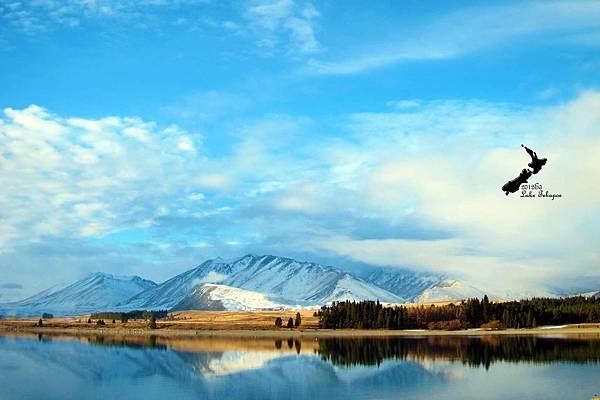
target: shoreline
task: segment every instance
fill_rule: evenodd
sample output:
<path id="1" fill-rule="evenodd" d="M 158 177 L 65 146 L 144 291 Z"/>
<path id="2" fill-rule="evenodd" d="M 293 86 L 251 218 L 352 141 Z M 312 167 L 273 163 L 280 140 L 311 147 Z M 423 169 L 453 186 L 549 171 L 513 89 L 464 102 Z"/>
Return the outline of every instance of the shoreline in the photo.
<path id="1" fill-rule="evenodd" d="M 308 338 L 386 338 L 409 337 L 460 336 L 555 336 L 584 336 L 600 338 L 600 327 L 596 323 L 592 328 L 580 325 L 570 325 L 566 327 L 547 329 L 536 328 L 530 329 L 485 330 L 477 329 L 452 331 L 438 330 L 374 330 L 342 329 L 335 330 L 329 329 L 251 329 L 178 329 L 160 328 L 156 329 L 142 328 L 112 328 L 96 327 L 92 328 L 66 327 L 49 327 L 0 325 L 0 335 L 38 334 L 85 335 L 136 336 L 152 336 L 172 338 L 177 337 L 187 338 L 200 337 L 250 337 L 273 338 L 289 337 Z"/>

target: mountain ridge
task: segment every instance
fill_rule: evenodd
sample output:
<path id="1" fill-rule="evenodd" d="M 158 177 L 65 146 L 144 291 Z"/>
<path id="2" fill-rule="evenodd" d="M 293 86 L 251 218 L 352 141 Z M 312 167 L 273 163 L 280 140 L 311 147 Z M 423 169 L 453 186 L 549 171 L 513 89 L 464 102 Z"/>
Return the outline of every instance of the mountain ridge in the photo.
<path id="1" fill-rule="evenodd" d="M 184 305 L 205 309 L 246 309 L 305 308 L 319 307 L 334 301 L 378 300 L 383 303 L 396 304 L 418 301 L 436 301 L 461 300 L 484 292 L 461 281 L 450 281 L 443 275 L 412 271 L 407 269 L 377 268 L 362 277 L 335 267 L 280 256 L 247 254 L 241 257 L 227 260 L 220 257 L 208 260 L 159 284 L 137 276 L 124 277 L 101 272 L 91 274 L 82 279 L 62 288 L 46 290 L 21 301 L 0 305 L 0 314 L 19 315 L 36 315 L 46 312 L 57 314 L 74 315 L 100 311 L 124 311 L 135 310 L 180 309 Z"/>
<path id="2" fill-rule="evenodd" d="M 377 298 L 384 302 L 402 302 L 401 298 L 387 291 L 337 268 L 310 262 L 299 261 L 286 257 L 267 255 L 257 256 L 249 254 L 228 262 L 222 259 L 208 260 L 196 267 L 184 272 L 145 292 L 139 293 L 121 305 L 134 308 L 172 308 L 190 294 L 200 284 L 207 283 L 223 285 L 268 295 L 272 301 L 282 304 L 305 306 L 319 306 L 335 300 Z"/>
<path id="3" fill-rule="evenodd" d="M 10 315 L 32 315 L 46 313 L 65 315 L 82 314 L 99 310 L 116 308 L 119 303 L 137 293 L 156 286 L 155 282 L 136 276 L 122 276 L 99 272 L 89 274 L 80 280 L 61 288 L 55 287 L 43 291 L 22 300 L 1 305 L 3 312 Z"/>

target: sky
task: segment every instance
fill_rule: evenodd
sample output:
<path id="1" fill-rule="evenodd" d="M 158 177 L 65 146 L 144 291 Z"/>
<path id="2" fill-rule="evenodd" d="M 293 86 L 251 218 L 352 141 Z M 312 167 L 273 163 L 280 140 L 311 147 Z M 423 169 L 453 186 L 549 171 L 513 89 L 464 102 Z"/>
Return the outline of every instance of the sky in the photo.
<path id="1" fill-rule="evenodd" d="M 567 289 L 600 284 L 600 1 L 382 1 L 365 3 L 361 1 L 62 0 L 0 0 L 0 302 L 19 299 L 54 285 L 70 282 L 94 271 L 143 276 L 159 282 L 215 256 L 231 258 L 248 254 L 273 254 L 329 264 L 358 273 L 377 266 L 441 273 L 496 293 L 529 293 L 549 287 Z M 499 189 L 530 162 L 522 143 L 549 161 L 530 181 L 561 198 L 521 198 L 518 193 L 507 196 Z"/>

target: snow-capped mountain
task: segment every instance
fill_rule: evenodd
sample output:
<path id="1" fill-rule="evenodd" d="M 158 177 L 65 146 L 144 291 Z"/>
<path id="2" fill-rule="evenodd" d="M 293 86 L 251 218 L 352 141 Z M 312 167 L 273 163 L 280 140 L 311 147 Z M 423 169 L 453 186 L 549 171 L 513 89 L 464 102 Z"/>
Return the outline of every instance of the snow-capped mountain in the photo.
<path id="1" fill-rule="evenodd" d="M 234 263 L 227 262 L 220 258 L 206 261 L 197 267 L 182 273 L 150 289 L 140 293 L 125 301 L 120 305 L 132 309 L 170 309 L 180 302 L 187 296 L 194 291 L 195 288 L 204 283 L 218 283 L 235 274 L 241 269 L 245 267 L 244 261 L 241 259 Z"/>
<path id="2" fill-rule="evenodd" d="M 37 315 L 45 312 L 61 315 L 76 315 L 99 311 L 112 311 L 174 309 L 205 309 L 248 310 L 305 307 L 319 307 L 334 301 L 355 300 L 378 300 L 383 303 L 427 302 L 457 300 L 474 297 L 483 297 L 484 292 L 461 281 L 447 281 L 442 275 L 433 275 L 405 270 L 383 269 L 373 270 L 363 278 L 330 266 L 269 255 L 259 256 L 247 255 L 240 258 L 227 261 L 220 258 L 209 260 L 158 285 L 153 282 L 137 277 L 121 277 L 103 273 L 93 274 L 64 288 L 47 290 L 22 301 L 0 305 L 0 314 L 11 315 Z"/>
<path id="3" fill-rule="evenodd" d="M 266 295 L 272 303 L 297 306 L 319 306 L 333 301 L 375 299 L 388 303 L 400 303 L 403 299 L 384 289 L 335 268 L 309 262 L 300 262 L 286 257 L 247 255 L 238 259 L 228 262 L 221 259 L 210 260 L 159 285 L 137 295 L 125 302 L 123 306 L 134 309 L 170 309 L 179 303 L 203 283 L 215 283 Z"/>
<path id="4" fill-rule="evenodd" d="M 19 301 L 2 305 L 5 314 L 26 316 L 31 315 L 37 315 L 45 312 L 60 315 L 69 315 L 82 314 L 99 310 L 106 310 L 115 309 L 118 304 L 140 292 L 156 286 L 154 282 L 135 276 L 119 276 L 103 273 L 94 273 L 66 287 L 58 289 L 54 288 L 46 290 L 26 299 Z"/>
<path id="5" fill-rule="evenodd" d="M 406 269 L 384 268 L 377 268 L 364 277 L 365 280 L 391 292 L 408 302 L 413 300 L 426 290 L 437 286 L 443 284 L 446 278 L 444 275 L 440 275 L 424 273 L 420 273 Z"/>
<path id="6" fill-rule="evenodd" d="M 260 293 L 223 285 L 205 283 L 195 289 L 179 303 L 172 308 L 172 310 L 244 310 L 248 311 L 252 310 L 281 309 L 289 308 L 289 305 L 279 304 L 272 301 L 267 295 Z"/>
<path id="7" fill-rule="evenodd" d="M 453 301 L 471 298 L 482 298 L 487 294 L 490 299 L 496 298 L 488 293 L 486 293 L 481 290 L 470 285 L 463 281 L 457 280 L 448 280 L 428 289 L 424 290 L 414 301 L 418 303 L 425 303 L 445 301 Z"/>

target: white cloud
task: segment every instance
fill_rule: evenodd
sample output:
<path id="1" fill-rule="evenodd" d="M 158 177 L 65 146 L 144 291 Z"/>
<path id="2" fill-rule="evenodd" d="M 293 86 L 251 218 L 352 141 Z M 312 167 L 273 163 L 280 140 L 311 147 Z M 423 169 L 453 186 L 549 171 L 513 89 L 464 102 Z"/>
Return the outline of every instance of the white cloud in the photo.
<path id="1" fill-rule="evenodd" d="M 403 38 L 395 43 L 377 44 L 370 44 L 362 48 L 347 49 L 347 56 L 332 60 L 310 60 L 306 70 L 309 74 L 324 75 L 347 75 L 356 74 L 397 63 L 418 60 L 437 60 L 454 58 L 501 42 L 541 32 L 550 34 L 551 41 L 562 42 L 566 31 L 572 34 L 573 42 L 578 41 L 587 45 L 597 44 L 597 32 L 589 33 L 590 29 L 597 30 L 600 17 L 600 3 L 593 1 L 550 1 L 546 2 L 529 2 L 508 5 L 468 8 L 444 16 L 429 25 L 403 31 L 398 35 Z M 358 36 L 354 42 L 361 42 Z"/>
<path id="2" fill-rule="evenodd" d="M 256 1 L 247 9 L 246 16 L 254 27 L 258 30 L 261 37 L 260 44 L 265 47 L 270 48 L 274 48 L 280 42 L 288 39 L 291 44 L 290 50 L 297 53 L 304 54 L 316 53 L 322 51 L 322 46 L 316 38 L 314 30 L 315 19 L 321 15 L 312 4 L 299 4 L 293 0 L 270 0 L 264 1 L 260 1 Z"/>
<path id="3" fill-rule="evenodd" d="M 503 285 L 510 279 L 520 280 L 523 285 L 571 275 L 584 275 L 596 271 L 600 258 L 595 238 L 600 237 L 600 226 L 595 223 L 600 215 L 600 188 L 592 182 L 600 182 L 600 165 L 595 161 L 600 153 L 600 115 L 593 110 L 600 109 L 600 94 L 589 91 L 570 103 L 557 106 L 512 112 L 506 107 L 449 103 L 426 104 L 421 111 L 358 115 L 353 122 L 357 134 L 362 134 L 359 146 L 370 155 L 364 163 L 363 186 L 358 189 L 365 197 L 361 204 L 367 211 L 391 220 L 406 213 L 453 233 L 452 239 L 428 241 L 405 239 L 365 240 L 336 236 L 324 236 L 314 240 L 320 248 L 367 263 L 403 266 L 409 265 L 466 276 L 480 282 L 489 279 L 488 285 Z M 542 171 L 530 179 L 530 183 L 540 182 L 551 193 L 560 193 L 564 196 L 557 200 L 520 198 L 517 193 L 506 197 L 499 188 L 529 163 L 529 156 L 519 147 L 522 142 L 537 150 L 539 155 L 550 159 Z"/>
<path id="4" fill-rule="evenodd" d="M 0 242 L 4 246 L 20 241 L 40 240 L 43 236 L 97 236 L 145 223 L 154 216 L 161 204 L 179 200 L 179 196 L 185 197 L 190 188 L 186 181 L 190 169 L 199 170 L 203 162 L 195 156 L 196 147 L 201 143 L 201 138 L 173 127 L 163 129 L 137 118 L 110 117 L 97 120 L 58 117 L 34 105 L 22 110 L 6 108 L 0 124 L 0 179 L 3 190 L 0 194 L 0 216 L 2 228 Z"/>

